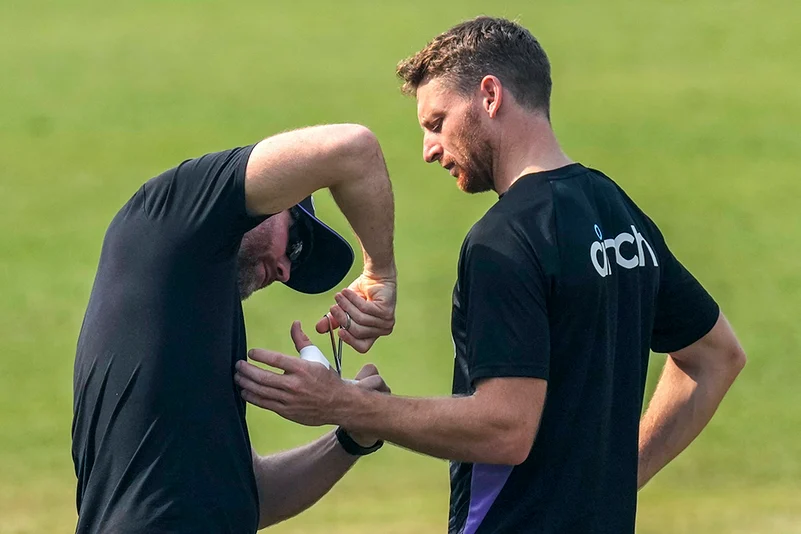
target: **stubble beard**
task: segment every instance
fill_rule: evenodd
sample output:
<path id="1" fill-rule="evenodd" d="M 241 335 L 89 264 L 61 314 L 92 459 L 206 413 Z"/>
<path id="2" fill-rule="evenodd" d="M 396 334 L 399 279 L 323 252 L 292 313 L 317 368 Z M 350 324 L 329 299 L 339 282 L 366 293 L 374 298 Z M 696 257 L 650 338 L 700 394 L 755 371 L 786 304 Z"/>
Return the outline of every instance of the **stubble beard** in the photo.
<path id="1" fill-rule="evenodd" d="M 272 239 L 268 220 L 244 235 L 241 242 L 237 256 L 237 282 L 240 298 L 243 302 L 261 287 L 263 281 L 257 267 L 265 261 L 264 254 L 271 246 Z"/>
<path id="2" fill-rule="evenodd" d="M 467 112 L 465 120 L 465 127 L 459 135 L 462 141 L 464 157 L 457 179 L 457 185 L 462 191 L 472 194 L 486 192 L 494 189 L 494 182 L 492 174 L 494 155 L 488 139 L 482 133 L 478 113 L 472 109 Z"/>
<path id="3" fill-rule="evenodd" d="M 237 260 L 237 282 L 240 298 L 243 301 L 252 295 L 258 288 L 260 284 L 257 273 L 257 267 L 261 260 L 256 255 L 251 253 L 246 250 L 240 250 Z"/>

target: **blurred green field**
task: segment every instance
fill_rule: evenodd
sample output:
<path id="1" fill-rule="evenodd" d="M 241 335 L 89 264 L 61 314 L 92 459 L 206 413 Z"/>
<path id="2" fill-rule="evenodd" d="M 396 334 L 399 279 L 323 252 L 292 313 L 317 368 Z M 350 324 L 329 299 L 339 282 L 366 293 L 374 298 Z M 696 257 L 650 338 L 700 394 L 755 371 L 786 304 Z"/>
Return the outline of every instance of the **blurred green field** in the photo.
<path id="1" fill-rule="evenodd" d="M 469 197 L 459 192 L 445 172 L 423 164 L 413 101 L 399 95 L 393 65 L 453 23 L 484 12 L 518 19 L 539 37 L 552 59 L 555 83 L 552 116 L 568 154 L 613 176 L 661 226 L 676 253 L 716 296 L 739 334 L 751 360 L 706 433 L 640 494 L 638 533 L 801 533 L 801 406 L 798 383 L 801 372 L 801 332 L 796 325 L 801 293 L 801 165 L 801 3 L 791 0 L 628 1 L 498 2 L 491 5 L 477 1 L 303 2 L 176 0 L 125 2 L 0 0 L 0 293 L 0 533 L 61 533 L 75 530 L 75 480 L 69 451 L 74 347 L 108 221 L 144 180 L 190 156 L 255 141 L 274 132 L 313 123 L 354 120 L 370 126 L 382 141 L 395 186 L 400 294 L 396 334 L 378 344 L 370 356 L 398 394 L 447 395 L 453 367 L 448 315 L 457 254 L 464 233 L 494 200 L 491 196 Z M 314 509 L 273 529 L 285 533 L 444 533 L 447 520 L 447 464 L 391 447 L 365 460 Z M 277 286 L 246 302 L 250 345 L 291 350 L 287 329 L 294 318 L 311 325 L 326 309 L 332 296 L 303 297 Z M 255 446 L 262 453 L 303 443 L 321 433 L 251 409 L 248 417 Z M 343 232 L 347 225 L 326 195 L 318 195 L 321 212 Z M 344 355 L 350 375 L 363 359 L 351 351 Z M 652 384 L 664 357 L 654 356 L 650 376 Z"/>

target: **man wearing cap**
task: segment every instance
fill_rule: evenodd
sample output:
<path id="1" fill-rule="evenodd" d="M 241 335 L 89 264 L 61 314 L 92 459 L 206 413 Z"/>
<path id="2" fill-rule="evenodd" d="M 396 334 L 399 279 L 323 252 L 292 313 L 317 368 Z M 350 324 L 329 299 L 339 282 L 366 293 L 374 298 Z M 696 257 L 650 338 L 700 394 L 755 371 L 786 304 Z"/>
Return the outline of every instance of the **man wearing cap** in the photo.
<path id="1" fill-rule="evenodd" d="M 329 380 L 322 395 L 318 383 L 296 373 L 296 358 L 254 349 L 253 358 L 287 371 L 280 375 L 240 361 L 235 379 L 244 387 L 247 400 L 303 424 L 337 424 L 357 429 L 417 451 L 452 460 L 449 530 L 452 534 L 516 533 L 561 534 L 621 534 L 634 532 L 637 490 L 694 440 L 710 419 L 745 363 L 745 354 L 716 302 L 673 254 L 658 227 L 611 179 L 568 158 L 560 147 L 550 123 L 551 66 L 540 44 L 524 27 L 504 19 L 480 17 L 450 28 L 397 68 L 407 93 L 416 96 L 425 162 L 441 164 L 467 193 L 493 191 L 500 198 L 468 233 L 461 250 L 452 309 L 452 332 L 455 347 L 453 397 L 404 398 L 349 388 Z M 650 405 L 641 419 L 650 349 L 669 355 Z M 358 299 L 339 299 L 337 306 L 359 321 Z M 336 395 L 337 404 L 325 403 L 325 395 Z"/>
<path id="2" fill-rule="evenodd" d="M 363 126 L 345 124 L 313 127 L 280 134 L 255 144 L 190 159 L 146 182 L 114 217 L 105 235 L 97 273 L 79 337 L 74 372 L 73 458 L 77 477 L 78 532 L 150 533 L 187 532 L 249 533 L 303 511 L 326 493 L 376 440 L 341 429 L 299 449 L 263 458 L 252 452 L 245 417 L 245 403 L 232 378 L 236 362 L 246 358 L 246 343 L 241 300 L 277 280 L 302 293 L 321 293 L 338 285 L 351 266 L 354 253 L 346 241 L 316 218 L 310 194 L 327 187 L 360 240 L 365 270 L 346 290 L 367 303 L 360 321 L 336 314 L 350 330 L 340 330 L 341 339 L 365 353 L 379 337 L 390 333 L 394 324 L 396 274 L 393 251 L 394 203 L 383 155 L 375 136 Z M 347 387 L 387 390 L 374 367 L 366 365 L 358 376 L 360 384 Z M 298 348 L 309 344 L 296 322 L 292 330 Z M 321 333 L 329 327 L 327 318 L 316 325 Z"/>

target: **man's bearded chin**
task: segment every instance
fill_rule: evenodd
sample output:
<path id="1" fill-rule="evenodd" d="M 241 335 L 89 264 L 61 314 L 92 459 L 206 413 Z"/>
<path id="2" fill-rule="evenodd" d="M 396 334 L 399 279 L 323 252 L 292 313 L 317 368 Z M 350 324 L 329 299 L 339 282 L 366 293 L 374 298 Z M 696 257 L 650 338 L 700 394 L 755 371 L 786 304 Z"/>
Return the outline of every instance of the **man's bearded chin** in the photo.
<path id="1" fill-rule="evenodd" d="M 238 287 L 241 301 L 244 301 L 255 292 L 260 284 L 256 267 L 261 260 L 254 255 L 240 249 L 238 256 Z"/>
<path id="2" fill-rule="evenodd" d="M 475 154 L 472 156 L 470 164 L 466 168 L 460 169 L 457 181 L 457 185 L 462 191 L 472 194 L 486 192 L 494 189 L 494 183 L 492 178 L 491 165 L 492 158 L 490 146 L 486 145 L 486 148 L 489 153 L 481 156 L 487 158 L 480 162 Z M 485 162 L 489 162 L 488 166 Z"/>
<path id="3" fill-rule="evenodd" d="M 460 167 L 456 185 L 464 192 L 473 194 L 494 190 L 494 183 L 492 172 L 494 157 L 489 139 L 483 138 L 480 122 L 477 113 L 472 110 L 468 113 L 465 122 L 466 127 L 461 136 L 465 155 L 463 163 Z"/>

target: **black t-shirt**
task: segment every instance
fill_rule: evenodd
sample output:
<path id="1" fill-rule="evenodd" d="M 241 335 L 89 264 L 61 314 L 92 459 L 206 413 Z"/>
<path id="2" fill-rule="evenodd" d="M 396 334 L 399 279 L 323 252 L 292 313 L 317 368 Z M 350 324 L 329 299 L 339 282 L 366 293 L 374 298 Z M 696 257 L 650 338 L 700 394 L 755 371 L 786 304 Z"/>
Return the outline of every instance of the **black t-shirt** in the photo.
<path id="1" fill-rule="evenodd" d="M 634 533 L 636 503 L 638 428 L 643 401 L 649 349 L 665 353 L 686 347 L 710 331 L 720 312 L 712 298 L 670 252 L 658 228 L 614 182 L 599 172 L 574 164 L 559 169 L 528 175 L 517 181 L 469 232 L 462 247 L 453 299 L 452 330 L 455 345 L 454 394 L 472 394 L 477 380 L 492 377 L 536 377 L 549 382 L 538 434 L 528 457 L 519 467 L 452 462 L 449 531 L 453 534 L 528 532 L 541 534 Z"/>
<path id="2" fill-rule="evenodd" d="M 244 187 L 246 164 L 252 149 L 252 145 L 191 159 L 145 183 L 116 215 L 107 230 L 91 295 L 78 342 L 74 373 L 73 457 L 77 478 L 78 533 L 254 533 L 258 525 L 258 500 L 243 402 L 233 380 L 233 364 L 246 356 L 245 331 L 237 284 L 237 252 L 243 235 L 266 218 L 247 216 Z"/>

